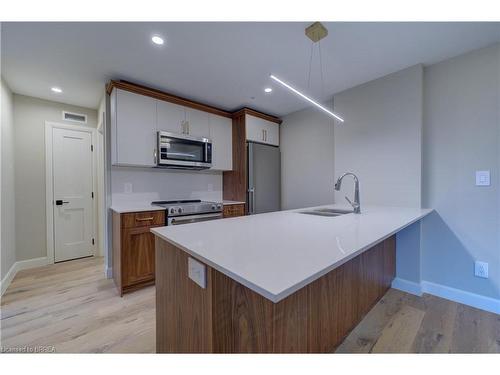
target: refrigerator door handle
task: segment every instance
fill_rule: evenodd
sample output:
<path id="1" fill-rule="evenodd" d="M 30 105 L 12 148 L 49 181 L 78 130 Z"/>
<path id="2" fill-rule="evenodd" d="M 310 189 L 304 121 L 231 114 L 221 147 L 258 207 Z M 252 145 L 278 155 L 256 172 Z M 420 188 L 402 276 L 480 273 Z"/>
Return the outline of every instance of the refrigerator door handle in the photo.
<path id="1" fill-rule="evenodd" d="M 254 204 L 255 202 L 254 196 L 255 192 L 255 190 L 254 188 L 250 188 L 249 190 L 248 188 L 249 202 L 249 214 L 253 214 L 255 210 Z"/>

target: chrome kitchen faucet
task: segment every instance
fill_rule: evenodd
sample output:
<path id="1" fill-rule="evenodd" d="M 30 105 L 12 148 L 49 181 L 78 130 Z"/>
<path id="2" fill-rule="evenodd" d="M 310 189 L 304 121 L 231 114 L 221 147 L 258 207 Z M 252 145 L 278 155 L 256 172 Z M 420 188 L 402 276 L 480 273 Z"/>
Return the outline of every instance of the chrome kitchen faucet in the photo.
<path id="1" fill-rule="evenodd" d="M 355 183 L 354 202 L 352 202 L 346 195 L 345 198 L 353 208 L 354 209 L 354 213 L 359 214 L 361 213 L 360 207 L 359 186 L 359 180 L 355 174 L 348 172 L 340 176 L 335 184 L 335 190 L 340 191 L 342 180 L 345 176 L 349 175 L 353 177 Z"/>

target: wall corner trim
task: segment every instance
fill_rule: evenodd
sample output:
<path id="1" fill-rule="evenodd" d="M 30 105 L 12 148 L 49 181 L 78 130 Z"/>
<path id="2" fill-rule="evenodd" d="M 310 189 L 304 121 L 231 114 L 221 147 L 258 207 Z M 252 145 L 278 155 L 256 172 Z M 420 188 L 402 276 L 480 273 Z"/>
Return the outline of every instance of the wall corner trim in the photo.
<path id="1" fill-rule="evenodd" d="M 392 288 L 406 292 L 414 295 L 421 296 L 422 294 L 422 290 L 421 285 L 422 284 L 411 281 L 399 278 L 395 278 L 392 283 Z"/>
<path id="2" fill-rule="evenodd" d="M 105 276 L 107 279 L 111 279 L 113 278 L 113 274 L 112 267 L 106 267 L 105 272 Z"/>
<path id="3" fill-rule="evenodd" d="M 498 299 L 454 288 L 448 286 L 427 281 L 421 281 L 421 283 L 417 283 L 399 278 L 393 279 L 392 288 L 400 290 L 412 294 L 420 296 L 424 293 L 430 294 L 442 298 L 483 310 L 494 313 L 500 314 L 500 299 Z"/>
<path id="4" fill-rule="evenodd" d="M 48 264 L 48 257 L 39 257 L 41 258 L 36 258 L 20 261 L 15 262 L 9 270 L 6 276 L 1 280 L 1 284 L 0 288 L 1 292 L 0 295 L 3 295 L 7 289 L 18 272 L 22 270 L 43 266 Z"/>

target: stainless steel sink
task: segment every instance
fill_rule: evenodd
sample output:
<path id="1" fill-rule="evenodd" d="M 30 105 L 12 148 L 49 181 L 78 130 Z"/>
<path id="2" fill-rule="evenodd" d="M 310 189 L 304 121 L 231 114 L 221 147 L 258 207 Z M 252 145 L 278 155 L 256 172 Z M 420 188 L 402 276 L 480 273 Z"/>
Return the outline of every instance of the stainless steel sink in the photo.
<path id="1" fill-rule="evenodd" d="M 311 210 L 307 211 L 301 211 L 298 213 L 304 214 L 320 216 L 329 217 L 333 217 L 340 216 L 346 214 L 353 213 L 353 211 L 351 210 L 335 209 L 326 208 L 322 208 L 322 209 Z"/>

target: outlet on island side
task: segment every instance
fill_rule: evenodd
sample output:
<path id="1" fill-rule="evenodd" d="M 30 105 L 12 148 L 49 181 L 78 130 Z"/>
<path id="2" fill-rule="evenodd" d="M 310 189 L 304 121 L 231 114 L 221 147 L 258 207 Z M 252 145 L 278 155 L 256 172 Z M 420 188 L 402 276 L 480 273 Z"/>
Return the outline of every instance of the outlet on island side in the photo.
<path id="1" fill-rule="evenodd" d="M 475 269 L 474 267 L 476 277 L 484 278 L 488 278 L 488 263 L 480 261 L 475 261 Z"/>

